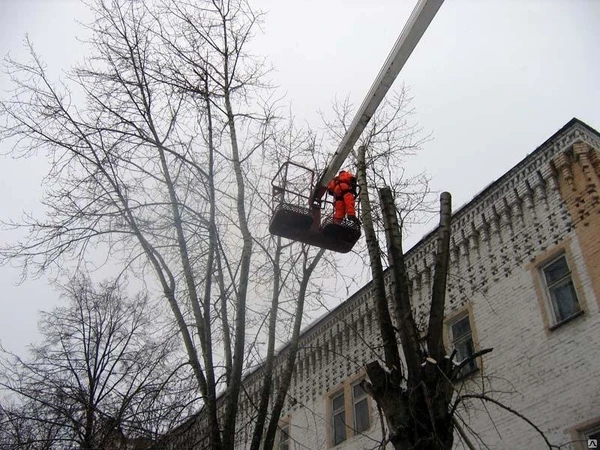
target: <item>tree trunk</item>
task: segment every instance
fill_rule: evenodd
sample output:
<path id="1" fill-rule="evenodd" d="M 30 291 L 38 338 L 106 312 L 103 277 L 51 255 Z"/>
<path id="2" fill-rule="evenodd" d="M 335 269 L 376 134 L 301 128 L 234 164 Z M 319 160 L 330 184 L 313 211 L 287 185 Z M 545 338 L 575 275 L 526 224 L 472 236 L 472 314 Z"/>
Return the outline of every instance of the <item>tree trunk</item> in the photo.
<path id="1" fill-rule="evenodd" d="M 303 311 L 308 283 L 313 272 L 326 250 L 321 249 L 307 268 L 306 265 L 306 259 L 297 300 L 298 302 L 291 341 L 290 340 L 286 363 L 280 383 L 275 402 L 271 413 L 271 417 L 265 438 L 263 450 L 272 450 L 275 442 L 275 438 L 279 420 L 290 385 L 295 363 L 296 357 L 298 351 L 300 334 L 302 322 Z"/>
<path id="2" fill-rule="evenodd" d="M 259 450 L 261 441 L 264 431 L 264 427 L 268 409 L 271 394 L 272 378 L 274 364 L 274 360 L 277 319 L 278 314 L 281 276 L 280 258 L 282 249 L 281 238 L 277 236 L 275 254 L 273 260 L 273 277 L 272 298 L 270 310 L 268 337 L 268 345 L 264 371 L 263 380 L 263 384 L 260 395 L 259 404 L 250 450 Z"/>
<path id="3" fill-rule="evenodd" d="M 419 336 L 411 307 L 408 288 L 408 283 L 403 253 L 401 232 L 396 213 L 394 200 L 390 188 L 383 188 L 379 190 L 388 250 L 388 257 L 393 278 L 393 298 L 395 306 L 396 324 L 399 329 L 400 341 L 407 366 L 409 385 L 411 380 L 416 386 L 420 380 L 421 351 L 419 343 Z"/>
<path id="4" fill-rule="evenodd" d="M 389 440 L 396 450 L 452 450 L 454 425 L 449 407 L 452 396 L 452 385 L 448 378 L 451 362 L 446 356 L 442 341 L 436 348 L 439 361 L 428 357 L 425 349 L 422 348 L 411 305 L 400 231 L 393 197 L 389 188 L 384 188 L 379 191 L 385 227 L 389 259 L 394 282 L 394 300 L 396 308 L 396 318 L 399 329 L 400 340 L 407 365 L 406 385 L 392 379 L 389 373 L 383 369 L 377 360 L 369 364 L 366 369 L 370 380 L 369 391 L 383 412 L 390 432 Z M 436 296 L 433 308 L 436 318 L 433 323 L 437 330 L 429 334 L 436 339 L 442 340 L 444 305 L 450 223 L 450 200 L 448 194 L 443 194 L 441 203 L 440 234 L 435 277 L 434 281 Z"/>
<path id="5" fill-rule="evenodd" d="M 384 274 L 381 259 L 380 250 L 373 224 L 371 205 L 367 187 L 365 155 L 366 147 L 362 146 L 358 149 L 357 168 L 357 178 L 360 189 L 359 197 L 362 216 L 362 223 L 365 234 L 371 267 L 373 296 L 375 300 L 376 312 L 383 344 L 386 365 L 400 382 L 401 377 L 401 363 L 394 328 L 388 306 L 385 290 Z"/>
<path id="6" fill-rule="evenodd" d="M 438 246 L 436 256 L 435 270 L 432 294 L 432 300 L 429 317 L 428 334 L 428 339 L 427 341 L 429 354 L 437 361 L 441 361 L 445 354 L 445 350 L 443 340 L 443 328 L 445 299 L 447 275 L 448 269 L 451 215 L 451 197 L 449 193 L 445 192 L 440 195 L 440 217 Z"/>

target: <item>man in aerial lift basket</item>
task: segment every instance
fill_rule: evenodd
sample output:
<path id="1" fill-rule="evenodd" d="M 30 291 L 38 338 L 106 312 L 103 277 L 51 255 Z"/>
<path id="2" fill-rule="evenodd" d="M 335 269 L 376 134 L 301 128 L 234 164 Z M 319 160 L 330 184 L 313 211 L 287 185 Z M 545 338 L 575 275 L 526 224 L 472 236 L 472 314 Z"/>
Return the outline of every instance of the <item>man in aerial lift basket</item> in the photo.
<path id="1" fill-rule="evenodd" d="M 334 223 L 341 223 L 347 214 L 348 219 L 356 225 L 360 224 L 360 220 L 356 217 L 355 204 L 355 198 L 357 194 L 357 179 L 350 172 L 343 170 L 339 172 L 338 176 L 334 177 L 328 185 L 328 193 L 334 196 L 334 213 L 333 217 Z"/>

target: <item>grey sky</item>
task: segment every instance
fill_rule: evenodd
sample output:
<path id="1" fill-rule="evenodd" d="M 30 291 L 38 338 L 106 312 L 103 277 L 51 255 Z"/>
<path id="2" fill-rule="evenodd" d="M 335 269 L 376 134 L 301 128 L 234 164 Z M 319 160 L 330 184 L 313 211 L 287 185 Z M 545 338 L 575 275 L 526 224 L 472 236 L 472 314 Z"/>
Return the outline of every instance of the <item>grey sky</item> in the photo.
<path id="1" fill-rule="evenodd" d="M 574 116 L 600 130 L 600 64 L 597 47 L 600 40 L 600 0 L 447 0 L 399 77 L 410 87 L 416 109 L 415 120 L 435 138 L 410 163 L 413 170 L 427 169 L 435 190 L 448 190 L 453 194 L 455 207 L 461 205 L 523 158 Z M 308 0 L 304 1 L 256 0 L 252 3 L 267 12 L 262 34 L 256 37 L 254 48 L 256 53 L 268 58 L 276 70 L 271 77 L 291 102 L 296 119 L 318 125 L 318 110 L 327 111 L 334 97 L 342 98 L 348 94 L 356 107 L 361 102 L 417 0 Z M 58 74 L 83 56 L 83 48 L 74 38 L 82 32 L 76 20 L 87 21 L 86 8 L 74 0 L 0 0 L 0 55 L 9 51 L 18 57 L 23 37 L 26 31 L 53 74 Z M 36 328 L 36 310 L 49 308 L 55 296 L 42 280 L 15 287 L 20 271 L 5 267 L 0 269 L 2 292 L 0 303 L 0 340 L 9 348 L 20 349 L 31 340 Z M 17 162 L 0 158 L 0 207 L 3 219 L 19 216 L 21 210 L 40 211 L 38 203 L 43 187 L 44 162 L 31 160 Z M 5 78 L 0 77 L 0 89 L 6 89 Z M 408 240 L 413 244 L 424 229 Z M 6 152 L 6 145 L 0 142 L 0 150 Z M 3 233 L 0 238 L 5 241 L 10 235 Z"/>

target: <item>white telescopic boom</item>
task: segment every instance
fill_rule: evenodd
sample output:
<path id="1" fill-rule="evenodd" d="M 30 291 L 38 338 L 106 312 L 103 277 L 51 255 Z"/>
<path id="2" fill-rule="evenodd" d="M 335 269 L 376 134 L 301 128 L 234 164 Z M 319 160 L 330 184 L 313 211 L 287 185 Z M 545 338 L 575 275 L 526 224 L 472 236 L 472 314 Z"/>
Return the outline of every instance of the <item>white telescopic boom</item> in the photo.
<path id="1" fill-rule="evenodd" d="M 441 6 L 444 0 L 419 0 L 389 55 L 357 113 L 354 119 L 333 156 L 332 160 L 320 177 L 311 196 L 311 201 L 318 200 L 322 197 L 330 180 L 336 175 L 393 83 Z"/>

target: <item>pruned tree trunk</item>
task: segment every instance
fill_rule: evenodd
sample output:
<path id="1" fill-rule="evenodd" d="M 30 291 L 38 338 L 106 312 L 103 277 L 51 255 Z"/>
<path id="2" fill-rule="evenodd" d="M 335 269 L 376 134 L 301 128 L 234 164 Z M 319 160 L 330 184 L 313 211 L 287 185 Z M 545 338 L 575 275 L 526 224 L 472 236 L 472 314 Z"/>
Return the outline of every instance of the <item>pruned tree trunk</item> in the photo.
<path id="1" fill-rule="evenodd" d="M 385 230 L 388 252 L 388 260 L 390 265 L 393 282 L 393 302 L 395 306 L 396 325 L 399 330 L 400 342 L 407 366 L 407 373 L 408 379 L 413 381 L 417 386 L 420 378 L 421 351 L 419 341 L 419 336 L 411 307 L 402 243 L 402 236 L 397 217 L 394 200 L 390 188 L 381 188 L 379 192 Z"/>
<path id="2" fill-rule="evenodd" d="M 401 230 L 398 220 L 393 195 L 388 187 L 379 190 L 388 250 L 388 258 L 393 279 L 393 299 L 400 343 L 407 366 L 406 377 L 396 382 L 377 360 L 367 364 L 366 370 L 369 377 L 369 391 L 383 412 L 389 429 L 389 440 L 396 450 L 451 450 L 453 443 L 454 421 L 449 407 L 452 399 L 453 388 L 448 375 L 452 370 L 452 363 L 445 355 L 442 337 L 450 223 L 450 194 L 442 193 L 440 220 L 440 238 L 438 248 L 432 307 L 435 317 L 429 323 L 436 330 L 431 334 L 438 359 L 428 356 L 428 349 L 422 347 L 410 300 L 402 243 Z"/>
<path id="3" fill-rule="evenodd" d="M 357 163 L 357 179 L 360 190 L 359 198 L 361 207 L 362 223 L 365 234 L 371 267 L 373 296 L 375 300 L 377 320 L 382 338 L 386 366 L 399 381 L 401 377 L 401 363 L 394 328 L 388 306 L 385 290 L 385 282 L 379 244 L 377 240 L 372 217 L 371 202 L 367 188 L 366 167 L 365 157 L 366 147 L 362 146 L 358 148 Z"/>
<path id="4" fill-rule="evenodd" d="M 434 278 L 432 292 L 432 298 L 429 319 L 427 341 L 428 351 L 431 357 L 439 361 L 445 356 L 445 350 L 443 340 L 443 327 L 445 304 L 446 286 L 448 269 L 450 236 L 451 232 L 450 226 L 451 218 L 451 197 L 449 193 L 445 192 L 440 195 L 440 221 L 439 226 Z"/>

